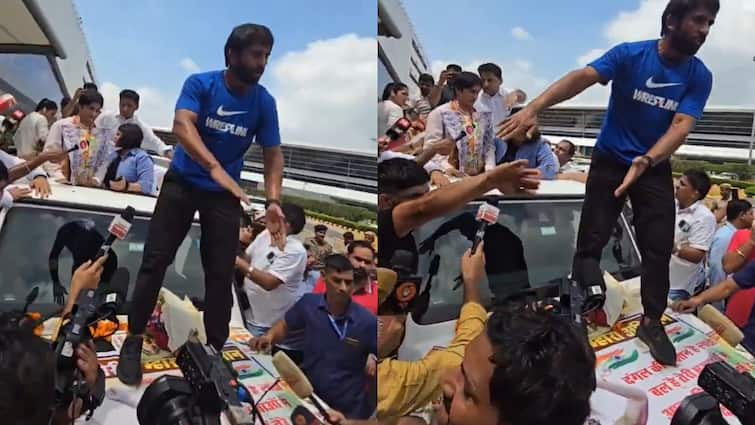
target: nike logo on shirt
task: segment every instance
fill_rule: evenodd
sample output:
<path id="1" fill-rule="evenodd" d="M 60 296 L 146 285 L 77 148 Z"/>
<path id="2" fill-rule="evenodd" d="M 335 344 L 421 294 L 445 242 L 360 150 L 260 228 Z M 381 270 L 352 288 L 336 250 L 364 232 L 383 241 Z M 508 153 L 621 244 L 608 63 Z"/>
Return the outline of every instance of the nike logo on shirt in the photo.
<path id="1" fill-rule="evenodd" d="M 224 116 L 222 117 L 228 116 L 232 116 L 246 113 L 246 111 L 227 111 L 223 110 L 223 105 L 220 105 L 215 113 L 219 116 Z"/>
<path id="2" fill-rule="evenodd" d="M 646 82 L 646 86 L 649 88 L 662 88 L 675 86 L 680 85 L 682 85 L 682 83 L 656 83 L 653 81 L 653 77 L 651 75 Z"/>

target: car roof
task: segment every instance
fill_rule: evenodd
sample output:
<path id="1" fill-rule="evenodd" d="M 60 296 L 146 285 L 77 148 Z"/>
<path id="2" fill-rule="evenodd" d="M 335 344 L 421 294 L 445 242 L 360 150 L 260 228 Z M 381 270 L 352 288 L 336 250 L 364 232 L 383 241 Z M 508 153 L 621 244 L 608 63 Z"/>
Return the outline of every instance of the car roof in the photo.
<path id="1" fill-rule="evenodd" d="M 46 199 L 42 199 L 36 196 L 24 199 L 18 202 L 45 205 L 52 205 L 101 210 L 109 211 L 122 211 L 128 206 L 133 207 L 138 215 L 147 216 L 152 216 L 158 198 L 152 196 L 117 192 L 105 189 L 76 186 L 57 182 L 50 180 L 52 194 Z M 252 209 L 265 209 L 262 205 L 255 202 Z"/>
<path id="2" fill-rule="evenodd" d="M 484 197 L 501 197 L 501 201 L 524 199 L 556 199 L 560 198 L 579 199 L 584 198 L 585 192 L 585 184 L 583 183 L 571 180 L 541 180 L 538 191 L 534 196 L 524 195 L 504 195 L 497 189 L 486 193 Z M 452 181 L 458 181 L 456 178 Z"/>

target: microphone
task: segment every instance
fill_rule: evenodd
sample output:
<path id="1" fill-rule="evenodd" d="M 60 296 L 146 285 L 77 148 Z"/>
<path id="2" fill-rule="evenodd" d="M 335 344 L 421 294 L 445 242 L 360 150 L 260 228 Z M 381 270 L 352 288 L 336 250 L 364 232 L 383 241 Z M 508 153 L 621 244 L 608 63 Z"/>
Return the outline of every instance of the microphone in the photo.
<path id="1" fill-rule="evenodd" d="M 713 329 L 725 340 L 733 347 L 735 347 L 744 339 L 744 335 L 740 329 L 727 317 L 710 304 L 706 304 L 698 310 L 698 318 L 704 322 Z"/>
<path id="2" fill-rule="evenodd" d="M 285 381 L 295 394 L 302 399 L 309 399 L 312 403 L 327 422 L 330 423 L 329 416 L 323 407 L 313 395 L 314 390 L 311 383 L 303 372 L 292 360 L 285 352 L 279 351 L 273 356 L 272 361 L 273 365 L 283 381 Z"/>
<path id="3" fill-rule="evenodd" d="M 486 227 L 497 222 L 501 210 L 497 206 L 497 201 L 490 199 L 486 199 L 486 203 L 481 204 L 476 216 L 476 220 L 480 223 L 474 239 L 471 254 L 474 255 L 480 243 L 484 239 Z"/>
<path id="4" fill-rule="evenodd" d="M 119 216 L 115 216 L 108 229 L 109 234 L 99 251 L 93 260 L 105 255 L 110 251 L 112 245 L 116 238 L 123 241 L 131 228 L 134 217 L 135 209 L 129 205 Z"/>
<path id="5" fill-rule="evenodd" d="M 16 101 L 14 97 L 10 94 L 7 93 L 5 94 L 0 95 L 0 113 L 4 113 L 9 110 L 15 105 Z"/>
<path id="6" fill-rule="evenodd" d="M 390 138 L 392 142 L 399 138 L 412 127 L 411 123 L 407 118 L 403 117 L 397 120 L 386 132 L 386 136 Z"/>

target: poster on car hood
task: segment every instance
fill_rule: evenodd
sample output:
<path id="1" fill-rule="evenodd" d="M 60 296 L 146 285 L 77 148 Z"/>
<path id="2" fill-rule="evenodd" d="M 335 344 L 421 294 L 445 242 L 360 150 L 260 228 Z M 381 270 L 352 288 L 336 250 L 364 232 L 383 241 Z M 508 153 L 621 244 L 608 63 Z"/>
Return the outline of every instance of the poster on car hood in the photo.
<path id="1" fill-rule="evenodd" d="M 598 381 L 598 389 L 592 398 L 593 414 L 587 424 L 594 425 L 642 424 L 645 418 L 650 425 L 668 425 L 683 399 L 689 395 L 703 391 L 697 384 L 698 377 L 707 364 L 724 360 L 741 372 L 747 372 L 755 375 L 755 365 L 742 353 L 734 349 L 695 317 L 687 315 L 665 315 L 662 320 L 668 335 L 677 350 L 677 367 L 665 367 L 652 358 L 647 347 L 634 336 L 642 316 L 637 315 L 619 320 L 608 333 L 592 337 L 590 341 L 596 353 L 596 374 Z M 741 425 L 728 409 L 722 408 L 723 415 L 730 424 Z"/>

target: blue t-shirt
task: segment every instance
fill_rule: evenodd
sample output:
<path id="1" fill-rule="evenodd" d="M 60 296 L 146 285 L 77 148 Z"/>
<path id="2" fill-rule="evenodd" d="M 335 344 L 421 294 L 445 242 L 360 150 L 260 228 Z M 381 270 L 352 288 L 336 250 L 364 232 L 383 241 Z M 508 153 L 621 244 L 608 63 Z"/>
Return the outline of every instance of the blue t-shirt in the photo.
<path id="1" fill-rule="evenodd" d="M 604 83 L 612 81 L 611 94 L 607 111 L 595 149 L 611 154 L 624 163 L 630 164 L 635 157 L 643 155 L 666 133 L 676 112 L 687 115 L 699 120 L 710 93 L 712 85 L 712 74 L 698 57 L 692 57 L 677 65 L 665 63 L 658 53 L 658 39 L 617 45 L 589 65 L 597 71 Z"/>
<path id="2" fill-rule="evenodd" d="M 755 261 L 751 261 L 738 272 L 733 274 L 732 278 L 740 289 L 750 289 L 755 288 Z M 748 321 L 743 329 L 744 338 L 742 344 L 747 350 L 754 354 L 755 354 L 755 307 L 753 307 Z"/>
<path id="3" fill-rule="evenodd" d="M 302 369 L 312 384 L 316 394 L 334 409 L 344 413 L 347 418 L 360 419 L 368 419 L 376 408 L 376 401 L 368 392 L 369 382 L 365 370 L 368 354 L 377 354 L 377 317 L 355 302 L 351 302 L 343 318 L 330 318 L 324 294 L 305 294 L 286 314 L 284 319 L 289 330 L 289 335 L 303 335 L 302 351 L 303 355 Z M 344 333 L 344 338 L 339 337 L 338 332 Z"/>
<path id="4" fill-rule="evenodd" d="M 196 125 L 200 136 L 207 147 L 231 177 L 239 181 L 243 164 L 243 157 L 253 141 L 265 147 L 273 147 L 281 145 L 275 100 L 263 86 L 258 84 L 251 87 L 246 94 L 239 96 L 229 91 L 224 80 L 224 71 L 210 71 L 189 76 L 185 82 L 176 104 L 176 110 L 182 109 L 192 111 L 198 115 Z M 217 191 L 224 190 L 213 180 L 205 169 L 188 155 L 183 146 L 179 145 L 174 153 L 171 168 L 191 183 L 204 190 Z"/>

